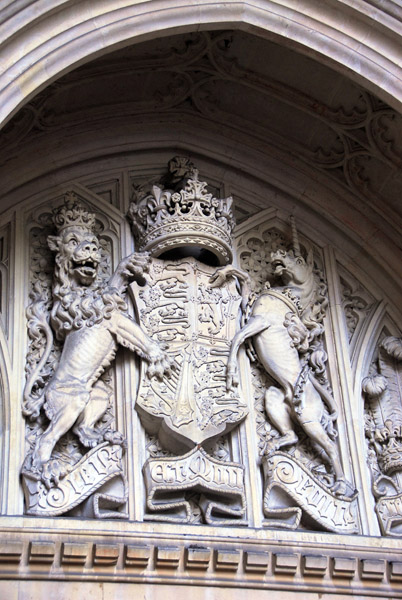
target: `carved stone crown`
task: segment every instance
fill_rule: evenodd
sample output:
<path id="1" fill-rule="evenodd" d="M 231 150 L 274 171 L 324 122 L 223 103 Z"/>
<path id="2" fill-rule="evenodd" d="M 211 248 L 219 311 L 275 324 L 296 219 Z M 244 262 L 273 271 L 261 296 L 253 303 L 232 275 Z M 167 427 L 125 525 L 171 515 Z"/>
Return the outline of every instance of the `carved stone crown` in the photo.
<path id="1" fill-rule="evenodd" d="M 194 168 L 185 183 L 184 188 L 176 192 L 154 185 L 150 194 L 145 195 L 131 203 L 128 215 L 131 221 L 133 232 L 139 246 L 138 251 L 148 251 L 156 257 L 170 250 L 184 248 L 189 251 L 200 250 L 207 250 L 217 257 L 220 266 L 232 261 L 232 231 L 235 223 L 231 208 L 233 198 L 218 199 L 206 191 L 207 183 L 198 180 L 198 171 Z"/>
<path id="2" fill-rule="evenodd" d="M 93 213 L 89 213 L 80 202 L 74 193 L 71 192 L 66 194 L 64 201 L 64 205 L 58 208 L 53 211 L 53 222 L 59 234 L 65 229 L 71 227 L 81 227 L 90 231 L 94 231 L 95 221 L 95 216 Z"/>

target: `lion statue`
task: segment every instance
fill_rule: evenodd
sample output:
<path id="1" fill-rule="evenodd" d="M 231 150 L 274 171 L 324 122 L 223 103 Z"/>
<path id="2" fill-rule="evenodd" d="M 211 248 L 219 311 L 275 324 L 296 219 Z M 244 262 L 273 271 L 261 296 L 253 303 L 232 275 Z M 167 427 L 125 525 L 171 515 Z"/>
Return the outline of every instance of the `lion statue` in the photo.
<path id="1" fill-rule="evenodd" d="M 336 432 L 334 425 L 337 414 L 335 403 L 327 386 L 317 380 L 324 375 L 327 356 L 322 344 L 323 320 L 327 304 L 326 285 L 314 266 L 312 249 L 304 259 L 298 246 L 294 249 L 271 252 L 271 263 L 275 277 L 284 284 L 273 288 L 267 283 L 266 288 L 250 306 L 250 313 L 246 323 L 233 339 L 227 365 L 227 390 L 234 389 L 239 383 L 237 357 L 240 346 L 250 338 L 258 360 L 275 383 L 265 391 L 265 411 L 270 421 L 279 432 L 280 437 L 268 443 L 264 452 L 268 454 L 283 447 L 294 445 L 299 440 L 293 423 L 298 423 L 313 442 L 324 451 L 333 468 L 335 481 L 332 492 L 342 495 L 348 492 L 350 486 L 346 481 L 335 440 Z M 248 274 L 228 266 L 220 270 L 214 279 L 235 276 L 248 287 Z"/>
<path id="2" fill-rule="evenodd" d="M 103 441 L 120 444 L 125 441 L 119 432 L 108 430 L 104 432 L 95 426 L 104 415 L 109 403 L 110 389 L 100 377 L 113 361 L 119 344 L 130 349 L 148 362 L 148 374 L 160 377 L 169 370 L 170 361 L 166 353 L 126 314 L 127 306 L 123 297 L 130 281 L 135 279 L 141 284 L 145 282 L 144 275 L 148 267 L 149 258 L 146 253 L 135 253 L 121 261 L 116 270 L 106 285 L 101 281 L 98 272 L 101 261 L 100 243 L 94 232 L 95 216 L 87 212 L 74 196 L 69 195 L 63 206 L 54 212 L 54 221 L 58 235 L 48 236 L 48 244 L 51 250 L 56 253 L 50 324 L 45 310 L 37 311 L 35 323 L 46 337 L 46 346 L 38 365 L 32 371 L 27 380 L 24 392 L 23 415 L 35 420 L 43 407 L 50 422 L 47 428 L 39 437 L 32 452 L 31 471 L 39 474 L 48 488 L 63 476 L 63 467 L 51 458 L 54 447 L 61 437 L 71 429 L 85 447 L 93 448 Z M 41 373 L 48 361 L 53 344 L 53 334 L 63 345 L 59 363 L 50 378 L 38 394 L 38 380 L 43 380 Z"/>

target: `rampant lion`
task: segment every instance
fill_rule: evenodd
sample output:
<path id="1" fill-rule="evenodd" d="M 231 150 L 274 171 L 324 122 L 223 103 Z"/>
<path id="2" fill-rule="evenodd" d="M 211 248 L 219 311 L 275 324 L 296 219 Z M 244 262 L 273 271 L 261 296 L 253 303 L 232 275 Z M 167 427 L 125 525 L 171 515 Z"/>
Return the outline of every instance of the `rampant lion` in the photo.
<path id="1" fill-rule="evenodd" d="M 50 250 L 56 252 L 54 279 L 52 292 L 53 300 L 50 316 L 50 326 L 45 314 L 36 315 L 36 327 L 40 327 L 46 338 L 46 347 L 39 363 L 28 378 L 24 393 L 23 414 L 32 419 L 38 418 L 42 405 L 50 422 L 46 430 L 39 436 L 32 454 L 31 471 L 38 473 L 48 488 L 65 474 L 61 465 L 51 458 L 54 447 L 61 437 L 72 428 L 84 446 L 91 448 L 104 441 L 121 444 L 124 440 L 119 432 L 108 430 L 104 432 L 95 427 L 104 414 L 108 406 L 110 391 L 100 377 L 113 360 L 119 344 L 130 349 L 148 362 L 148 374 L 161 377 L 169 369 L 170 361 L 166 354 L 126 313 L 127 307 L 123 297 L 131 279 L 144 283 L 144 271 L 148 269 L 149 256 L 145 253 L 135 253 L 121 261 L 116 270 L 106 285 L 98 278 L 98 271 L 101 260 L 100 243 L 94 232 L 95 216 L 87 211 L 74 197 L 68 196 L 64 206 L 54 212 L 54 221 L 59 235 L 47 237 Z M 53 344 L 53 331 L 59 341 L 64 342 L 59 363 L 52 376 L 39 394 L 33 392 L 49 357 Z M 39 326 L 37 316 L 41 317 Z"/>
<path id="2" fill-rule="evenodd" d="M 273 440 L 266 448 L 266 454 L 295 443 L 299 440 L 293 423 L 298 423 L 312 441 L 324 450 L 333 468 L 335 476 L 334 492 L 341 495 L 349 492 L 335 441 L 336 432 L 333 423 L 337 416 L 337 411 L 330 391 L 316 379 L 323 374 L 327 357 L 322 345 L 323 321 L 327 304 L 326 285 L 314 268 L 312 250 L 304 259 L 297 244 L 296 249 L 275 251 L 270 255 L 275 277 L 280 279 L 284 285 L 271 288 L 267 282 L 266 287 L 251 306 L 251 313 L 246 323 L 233 339 L 227 366 L 227 386 L 229 390 L 238 385 L 237 355 L 240 347 L 248 338 L 252 338 L 253 347 L 262 366 L 276 383 L 265 391 L 265 409 L 268 417 L 280 434 L 279 438 Z M 249 275 L 229 266 L 222 269 L 218 277 L 235 276 L 246 283 Z M 324 411 L 324 402 L 330 411 Z"/>

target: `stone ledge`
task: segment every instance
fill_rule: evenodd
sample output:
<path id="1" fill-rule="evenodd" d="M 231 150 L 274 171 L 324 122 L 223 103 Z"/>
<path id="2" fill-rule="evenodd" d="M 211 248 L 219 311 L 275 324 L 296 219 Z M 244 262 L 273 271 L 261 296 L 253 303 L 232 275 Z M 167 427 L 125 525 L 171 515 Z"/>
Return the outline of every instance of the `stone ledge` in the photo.
<path id="1" fill-rule="evenodd" d="M 6 529 L 7 542 L 0 544 L 0 578 L 29 580 L 42 579 L 64 581 L 73 580 L 90 581 L 167 583 L 268 589 L 327 592 L 351 595 L 402 598 L 402 549 L 396 541 L 379 538 L 345 537 L 343 545 L 339 543 L 339 536 L 328 535 L 326 543 L 303 532 L 283 535 L 278 531 L 265 531 L 265 539 L 253 539 L 253 532 L 241 530 L 243 535 L 229 539 L 227 528 L 219 528 L 220 536 L 200 536 L 202 528 L 196 527 L 191 537 L 172 528 L 169 540 L 137 523 L 129 523 L 125 534 L 103 531 L 86 533 L 81 521 L 81 532 L 31 530 L 27 529 Z M 197 544 L 191 539 L 194 535 L 198 540 Z M 129 531 L 136 526 L 137 531 Z"/>

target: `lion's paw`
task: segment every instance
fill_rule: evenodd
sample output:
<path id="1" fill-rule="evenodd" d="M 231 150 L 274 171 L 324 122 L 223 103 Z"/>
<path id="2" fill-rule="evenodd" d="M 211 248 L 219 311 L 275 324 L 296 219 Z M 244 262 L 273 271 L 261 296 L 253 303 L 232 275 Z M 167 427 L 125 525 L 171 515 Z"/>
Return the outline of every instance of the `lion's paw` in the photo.
<path id="1" fill-rule="evenodd" d="M 122 260 L 118 268 L 118 272 L 122 275 L 131 280 L 139 278 L 141 281 L 144 277 L 144 273 L 148 272 L 149 268 L 150 258 L 149 254 L 145 252 L 143 253 L 138 253 L 136 252 Z"/>
<path id="2" fill-rule="evenodd" d="M 119 445 L 125 447 L 126 447 L 127 443 L 125 438 L 124 437 L 120 432 L 113 430 L 107 430 L 103 435 L 103 439 L 111 444 Z"/>
<path id="3" fill-rule="evenodd" d="M 171 357 L 163 350 L 157 345 L 156 345 L 150 350 L 149 355 L 149 360 L 147 370 L 147 374 L 151 379 L 154 375 L 160 379 L 165 375 L 169 376 L 174 366 L 173 358 Z"/>
<path id="4" fill-rule="evenodd" d="M 94 429 L 87 427 L 79 426 L 74 429 L 74 433 L 78 436 L 80 441 L 85 447 L 89 448 L 93 448 L 100 444 L 103 440 L 103 436 L 102 433 Z"/>
<path id="5" fill-rule="evenodd" d="M 45 463 L 42 468 L 41 479 L 45 485 L 47 489 L 51 489 L 53 487 L 58 487 L 60 480 L 67 475 L 69 471 L 68 467 L 64 463 L 59 460 L 55 459 L 51 459 Z"/>

